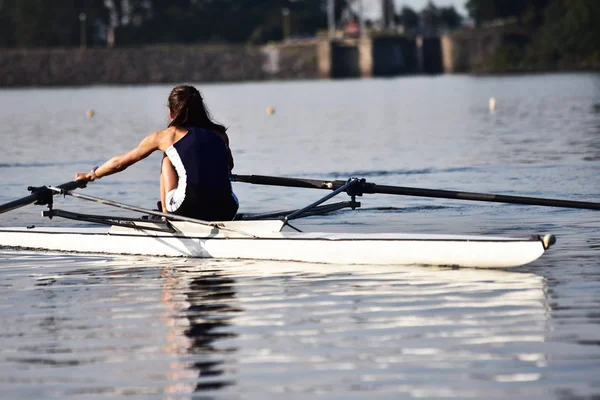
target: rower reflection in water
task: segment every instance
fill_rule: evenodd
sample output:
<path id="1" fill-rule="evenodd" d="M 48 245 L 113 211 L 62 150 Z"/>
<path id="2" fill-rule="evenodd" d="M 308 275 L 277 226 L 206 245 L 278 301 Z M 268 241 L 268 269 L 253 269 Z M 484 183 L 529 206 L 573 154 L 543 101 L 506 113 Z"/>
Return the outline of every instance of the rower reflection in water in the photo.
<path id="1" fill-rule="evenodd" d="M 233 338 L 238 336 L 227 328 L 231 326 L 231 319 L 237 315 L 242 310 L 233 304 L 235 300 L 234 280 L 223 276 L 217 270 L 212 274 L 206 270 L 201 277 L 194 278 L 190 283 L 190 289 L 186 294 L 187 300 L 190 304 L 186 314 L 190 324 L 184 334 L 192 341 L 188 352 L 196 358 L 201 357 L 192 364 L 199 372 L 199 378 L 194 391 L 216 390 L 234 384 L 233 380 L 224 378 L 223 357 L 237 350 L 235 348 L 219 346 L 218 341 L 225 339 Z"/>
<path id="2" fill-rule="evenodd" d="M 119 172 L 147 157 L 156 150 L 164 151 L 160 180 L 160 204 L 159 211 L 166 212 L 209 221 L 223 221 L 233 219 L 238 209 L 238 202 L 232 190 L 229 177 L 234 164 L 225 127 L 212 121 L 201 95 L 194 86 L 176 86 L 170 93 L 168 100 L 170 122 L 167 128 L 153 133 L 144 138 L 137 147 L 126 153 L 112 158 L 88 173 L 76 173 L 76 180 L 82 179 L 91 182 L 102 177 Z"/>
<path id="3" fill-rule="evenodd" d="M 235 355 L 238 349 L 230 344 L 223 344 L 224 340 L 237 338 L 237 334 L 232 329 L 232 322 L 243 310 L 239 305 L 234 286 L 236 282 L 218 269 L 197 268 L 186 265 L 177 265 L 162 269 L 161 275 L 164 280 L 161 302 L 168 311 L 164 315 L 164 325 L 169 327 L 168 348 L 176 358 L 183 357 L 180 362 L 172 362 L 167 373 L 168 384 L 165 393 L 175 394 L 214 391 L 235 385 L 235 381 L 225 367 Z"/>

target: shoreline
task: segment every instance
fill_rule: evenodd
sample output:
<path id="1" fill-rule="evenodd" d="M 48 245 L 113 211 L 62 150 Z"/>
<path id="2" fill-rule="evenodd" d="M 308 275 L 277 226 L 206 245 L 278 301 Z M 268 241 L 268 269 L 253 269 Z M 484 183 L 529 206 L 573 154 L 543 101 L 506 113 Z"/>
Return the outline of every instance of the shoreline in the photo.
<path id="1" fill-rule="evenodd" d="M 53 88 L 81 88 L 93 86 L 118 86 L 163 85 L 187 82 L 211 84 L 274 82 L 291 82 L 321 80 L 339 80 L 339 78 L 323 77 L 320 72 L 316 44 L 290 44 L 277 46 L 239 46 L 235 45 L 187 46 L 153 46 L 110 49 L 102 48 L 91 48 L 83 50 L 78 48 L 24 49 L 0 49 L 0 89 Z M 543 67 L 523 66 L 511 68 L 477 65 L 466 71 L 449 71 L 437 73 L 407 72 L 386 76 L 375 76 L 376 79 L 391 79 L 415 76 L 465 75 L 477 77 L 528 75 L 562 73 L 600 73 L 600 61 L 593 60 L 581 65 L 560 65 Z M 349 77 L 341 79 L 370 79 L 374 77 Z"/>

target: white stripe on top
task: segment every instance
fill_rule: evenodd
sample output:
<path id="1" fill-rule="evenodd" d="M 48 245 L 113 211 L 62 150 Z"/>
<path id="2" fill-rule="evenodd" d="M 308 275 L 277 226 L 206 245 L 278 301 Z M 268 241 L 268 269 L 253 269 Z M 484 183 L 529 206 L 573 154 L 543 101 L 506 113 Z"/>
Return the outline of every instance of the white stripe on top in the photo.
<path id="1" fill-rule="evenodd" d="M 178 175 L 178 184 L 176 189 L 169 192 L 169 196 L 166 200 L 166 209 L 170 212 L 175 212 L 181 205 L 185 199 L 187 183 L 187 175 L 181 159 L 176 149 L 172 145 L 167 148 L 165 152 L 175 169 Z"/>

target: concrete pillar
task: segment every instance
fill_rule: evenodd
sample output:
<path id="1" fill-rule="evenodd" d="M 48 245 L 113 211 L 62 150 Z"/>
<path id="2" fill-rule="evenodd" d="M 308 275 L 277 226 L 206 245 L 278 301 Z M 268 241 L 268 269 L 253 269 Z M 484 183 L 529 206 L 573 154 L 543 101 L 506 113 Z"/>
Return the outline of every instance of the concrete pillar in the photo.
<path id="1" fill-rule="evenodd" d="M 440 41 L 442 56 L 442 62 L 444 73 L 451 73 L 466 72 L 470 70 L 471 59 L 469 50 L 470 42 L 469 38 L 465 35 L 459 32 L 460 33 L 452 33 L 441 36 Z"/>
<path id="2" fill-rule="evenodd" d="M 373 74 L 373 39 L 366 37 L 361 37 L 358 41 L 359 65 L 359 69 L 362 77 L 371 77 Z"/>
<path id="3" fill-rule="evenodd" d="M 323 39 L 318 42 L 317 51 L 318 68 L 319 76 L 326 79 L 331 77 L 332 65 L 332 44 L 331 40 L 327 39 Z"/>
<path id="4" fill-rule="evenodd" d="M 441 41 L 442 61 L 444 73 L 451 73 L 455 72 L 455 67 L 454 52 L 453 43 L 450 37 L 446 34 L 441 36 Z"/>

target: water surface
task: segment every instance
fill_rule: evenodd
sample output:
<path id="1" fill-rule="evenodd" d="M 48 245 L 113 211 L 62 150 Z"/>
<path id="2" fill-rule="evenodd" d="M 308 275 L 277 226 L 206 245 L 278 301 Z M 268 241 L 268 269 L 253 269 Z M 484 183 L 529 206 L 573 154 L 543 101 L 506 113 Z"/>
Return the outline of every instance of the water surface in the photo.
<path id="1" fill-rule="evenodd" d="M 549 399 L 588 398 L 600 396 L 600 219 L 597 212 L 379 195 L 361 197 L 363 208 L 298 222 L 301 228 L 334 231 L 490 234 L 512 236 L 554 233 L 559 242 L 534 264 L 509 271 L 459 270 L 425 267 L 383 267 L 56 254 L 0 250 L 0 340 L 0 392 L 5 399 L 80 398 L 188 399 L 275 398 L 489 398 Z M 556 74 L 478 78 L 460 76 L 199 86 L 214 116 L 228 126 L 237 173 L 344 179 L 355 176 L 382 184 L 600 201 L 600 74 Z M 166 125 L 168 86 L 0 90 L 0 203 L 23 196 L 27 185 L 60 184 L 137 144 L 147 134 Z M 157 198 L 160 155 L 155 155 L 123 172 L 90 185 L 86 193 L 152 208 Z M 262 187 L 235 183 L 243 212 L 260 212 L 304 206 L 326 193 L 317 190 Z M 0 216 L 0 226 L 47 225 L 72 226 L 86 223 L 42 219 L 34 206 Z M 69 198 L 56 200 L 59 208 L 110 214 L 116 211 Z M 499 109 L 490 113 L 487 99 L 496 97 Z M 84 117 L 87 109 L 95 109 L 95 118 Z M 266 115 L 265 107 L 275 107 L 275 116 Z"/>

